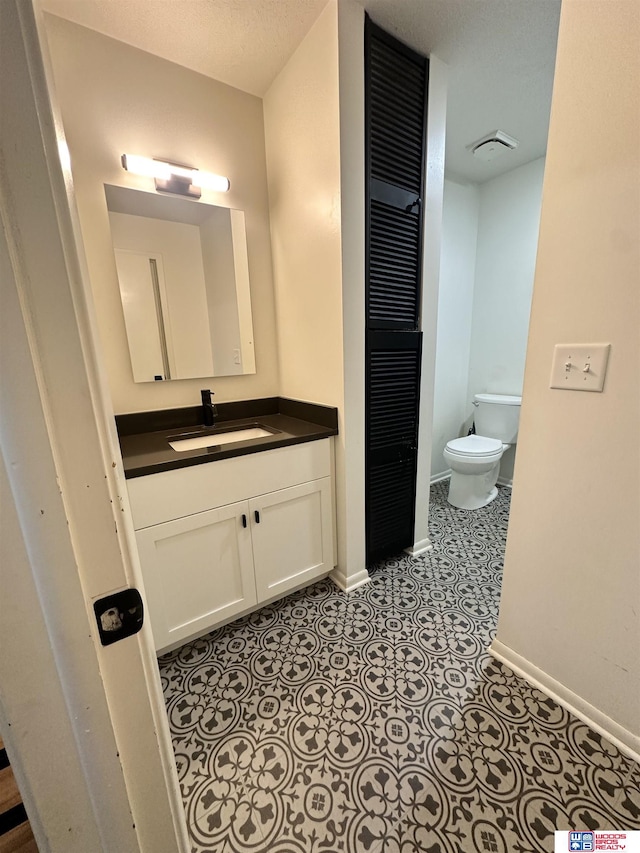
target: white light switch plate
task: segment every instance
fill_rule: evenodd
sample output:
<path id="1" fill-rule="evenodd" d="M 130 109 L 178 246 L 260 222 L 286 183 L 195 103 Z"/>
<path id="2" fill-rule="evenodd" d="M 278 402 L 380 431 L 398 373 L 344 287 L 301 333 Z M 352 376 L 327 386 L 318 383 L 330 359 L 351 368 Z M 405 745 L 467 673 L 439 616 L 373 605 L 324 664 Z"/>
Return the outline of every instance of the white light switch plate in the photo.
<path id="1" fill-rule="evenodd" d="M 550 387 L 559 389 L 601 392 L 603 388 L 610 348 L 610 344 L 557 344 L 554 349 L 554 355 L 551 376 Z"/>

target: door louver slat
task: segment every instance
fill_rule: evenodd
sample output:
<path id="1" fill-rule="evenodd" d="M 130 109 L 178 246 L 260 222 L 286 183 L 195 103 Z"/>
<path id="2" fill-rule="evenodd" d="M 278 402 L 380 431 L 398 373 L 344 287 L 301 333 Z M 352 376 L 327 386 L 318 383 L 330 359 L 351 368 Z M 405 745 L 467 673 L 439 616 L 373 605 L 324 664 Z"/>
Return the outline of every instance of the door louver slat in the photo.
<path id="1" fill-rule="evenodd" d="M 393 462 L 377 466 L 369 480 L 369 502 L 370 524 L 369 550 L 374 553 L 384 550 L 399 550 L 411 542 L 413 534 L 413 482 L 416 475 L 412 461 L 402 462 Z"/>
<path id="2" fill-rule="evenodd" d="M 420 233 L 419 228 L 420 216 L 416 213 L 407 213 L 372 199 L 370 217 L 370 235 L 368 305 L 368 325 L 372 326 L 381 321 L 393 321 L 405 328 L 416 328 L 418 320 L 418 294 Z"/>
<path id="3" fill-rule="evenodd" d="M 422 183 L 422 158 L 424 131 L 424 113 L 426 74 L 425 62 L 418 63 L 387 42 L 372 40 L 370 62 L 370 85 L 369 94 L 371 106 L 370 117 L 371 176 L 383 180 L 398 184 L 419 194 Z"/>
<path id="4" fill-rule="evenodd" d="M 421 143 L 420 134 L 422 130 L 421 124 L 404 121 L 399 117 L 395 116 L 380 116 L 373 131 L 374 138 L 387 139 L 391 138 L 392 144 L 395 140 L 395 136 L 401 127 L 406 146 L 413 145 L 417 154 L 421 156 Z"/>
<path id="5" fill-rule="evenodd" d="M 415 390 L 419 372 L 419 350 L 389 350 L 381 349 L 371 352 L 369 382 L 370 386 L 369 409 L 369 447 L 372 454 L 382 448 L 392 446 L 399 443 L 415 448 L 417 433 L 417 403 Z"/>

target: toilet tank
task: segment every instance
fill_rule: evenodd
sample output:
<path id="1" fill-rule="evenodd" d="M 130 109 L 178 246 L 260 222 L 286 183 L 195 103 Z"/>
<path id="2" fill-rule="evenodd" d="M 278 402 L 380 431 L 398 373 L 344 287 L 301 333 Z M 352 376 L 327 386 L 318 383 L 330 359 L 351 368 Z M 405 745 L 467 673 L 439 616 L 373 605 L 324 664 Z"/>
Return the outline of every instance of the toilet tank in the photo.
<path id="1" fill-rule="evenodd" d="M 521 396 L 489 394 L 478 394 L 474 396 L 476 433 L 481 436 L 499 439 L 505 444 L 512 444 L 516 443 L 518 431 L 521 401 Z"/>

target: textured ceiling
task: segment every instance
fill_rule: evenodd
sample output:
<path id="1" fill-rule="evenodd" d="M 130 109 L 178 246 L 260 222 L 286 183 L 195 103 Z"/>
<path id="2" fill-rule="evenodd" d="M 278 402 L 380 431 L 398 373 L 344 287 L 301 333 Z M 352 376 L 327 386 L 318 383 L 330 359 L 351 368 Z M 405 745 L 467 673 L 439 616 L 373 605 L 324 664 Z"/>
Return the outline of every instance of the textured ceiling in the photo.
<path id="1" fill-rule="evenodd" d="M 328 0 L 41 0 L 42 7 L 47 11 L 169 60 L 250 93 L 262 96 L 310 28 Z"/>
<path id="2" fill-rule="evenodd" d="M 436 55 L 449 65 L 449 87 L 446 154 L 448 174 L 473 181 L 484 181 L 545 154 L 560 4 L 560 0 L 351 0 L 366 8 L 374 21 L 420 52 Z M 45 10 L 251 93 L 262 96 L 324 7 L 326 0 L 40 0 Z M 480 163 L 466 150 L 469 144 L 497 128 L 520 140 L 519 149 L 489 163 Z"/>

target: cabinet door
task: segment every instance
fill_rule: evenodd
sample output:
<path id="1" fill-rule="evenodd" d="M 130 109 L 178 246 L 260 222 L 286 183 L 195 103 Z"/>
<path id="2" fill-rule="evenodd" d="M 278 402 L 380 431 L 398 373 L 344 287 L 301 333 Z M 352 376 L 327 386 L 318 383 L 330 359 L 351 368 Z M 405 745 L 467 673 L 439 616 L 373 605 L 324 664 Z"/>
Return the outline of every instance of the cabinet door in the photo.
<path id="1" fill-rule="evenodd" d="M 161 650 L 211 629 L 218 623 L 256 604 L 250 528 L 248 522 L 248 503 L 244 501 L 160 524 L 140 530 L 136 533 L 143 574 L 147 602 L 156 649 Z M 243 527 L 243 515 L 248 525 Z"/>
<path id="2" fill-rule="evenodd" d="M 333 530 L 331 500 L 331 478 L 328 477 L 264 495 L 249 501 L 253 543 L 256 585 L 258 600 L 263 601 L 282 595 L 291 589 L 302 586 L 332 570 Z"/>

